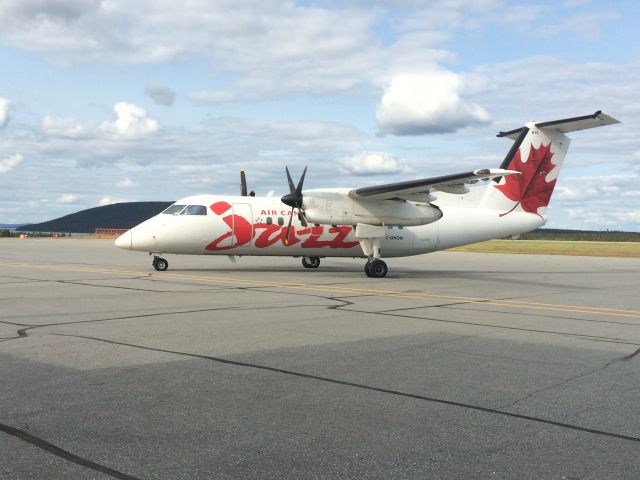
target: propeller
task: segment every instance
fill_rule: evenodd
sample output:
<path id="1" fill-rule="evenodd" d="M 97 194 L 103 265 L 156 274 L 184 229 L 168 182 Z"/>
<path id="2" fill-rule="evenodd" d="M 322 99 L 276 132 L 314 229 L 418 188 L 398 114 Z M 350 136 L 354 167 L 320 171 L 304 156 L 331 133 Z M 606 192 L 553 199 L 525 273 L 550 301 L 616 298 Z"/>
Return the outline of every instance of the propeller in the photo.
<path id="1" fill-rule="evenodd" d="M 291 213 L 287 227 L 285 239 L 285 244 L 289 244 L 288 243 L 294 210 L 297 208 L 299 212 L 299 217 L 304 226 L 306 226 L 306 220 L 304 217 L 302 209 L 303 207 L 303 198 L 302 191 L 305 175 L 306 175 L 307 167 L 305 167 L 297 186 L 295 186 L 291 177 L 288 167 L 285 167 L 290 193 L 281 197 L 281 201 L 285 204 L 292 207 Z"/>

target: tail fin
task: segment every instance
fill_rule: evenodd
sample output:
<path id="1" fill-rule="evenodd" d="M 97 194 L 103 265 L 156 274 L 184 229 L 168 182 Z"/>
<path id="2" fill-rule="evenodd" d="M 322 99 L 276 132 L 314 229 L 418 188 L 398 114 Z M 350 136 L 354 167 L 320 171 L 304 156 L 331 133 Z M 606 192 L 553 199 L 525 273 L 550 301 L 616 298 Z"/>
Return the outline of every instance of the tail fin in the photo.
<path id="1" fill-rule="evenodd" d="M 487 191 L 482 201 L 483 207 L 501 210 L 503 216 L 519 208 L 523 211 L 539 215 L 543 213 L 542 209 L 548 205 L 571 140 L 564 133 L 618 123 L 619 121 L 600 111 L 590 115 L 547 122 L 529 122 L 524 127 L 507 132 L 501 132 L 496 136 L 512 138 L 514 143 L 499 168 L 519 171 L 521 175 L 512 175 L 495 179 L 495 183 Z"/>

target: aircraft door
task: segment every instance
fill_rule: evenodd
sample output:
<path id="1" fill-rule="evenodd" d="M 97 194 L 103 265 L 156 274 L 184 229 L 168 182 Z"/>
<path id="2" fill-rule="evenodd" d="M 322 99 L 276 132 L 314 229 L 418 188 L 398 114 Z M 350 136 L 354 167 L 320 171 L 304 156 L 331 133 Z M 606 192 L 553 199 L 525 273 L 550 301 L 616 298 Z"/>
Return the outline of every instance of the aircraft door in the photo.
<path id="1" fill-rule="evenodd" d="M 242 203 L 233 203 L 233 234 L 235 238 L 234 243 L 239 246 L 249 246 L 253 237 L 253 219 L 252 208 L 250 204 Z"/>
<path id="2" fill-rule="evenodd" d="M 437 244 L 439 228 L 438 221 L 430 224 L 413 227 L 414 238 L 413 243 L 413 248 L 419 250 L 431 250 L 435 248 Z"/>

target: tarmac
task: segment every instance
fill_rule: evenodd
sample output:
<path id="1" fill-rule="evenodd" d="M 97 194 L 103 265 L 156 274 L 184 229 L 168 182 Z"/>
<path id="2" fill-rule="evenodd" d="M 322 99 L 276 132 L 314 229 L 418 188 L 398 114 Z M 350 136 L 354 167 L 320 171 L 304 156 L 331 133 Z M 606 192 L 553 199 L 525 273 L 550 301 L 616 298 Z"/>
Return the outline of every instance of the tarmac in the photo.
<path id="1" fill-rule="evenodd" d="M 640 479 L 640 259 L 631 259 L 445 252 L 388 260 L 389 274 L 384 280 L 365 277 L 362 259 L 323 259 L 319 270 L 301 268 L 300 259 L 243 257 L 234 265 L 225 257 L 165 256 L 170 263 L 167 272 L 155 272 L 147 255 L 117 249 L 110 240 L 38 239 L 0 239 L 0 479 L 269 479 L 306 478 Z"/>

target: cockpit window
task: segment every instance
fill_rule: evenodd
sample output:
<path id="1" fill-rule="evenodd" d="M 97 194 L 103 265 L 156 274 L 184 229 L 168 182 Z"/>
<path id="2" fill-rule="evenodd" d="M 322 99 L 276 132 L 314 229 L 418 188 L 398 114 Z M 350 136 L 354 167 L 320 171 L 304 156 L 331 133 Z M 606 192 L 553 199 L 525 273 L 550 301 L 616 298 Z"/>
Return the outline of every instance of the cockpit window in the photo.
<path id="1" fill-rule="evenodd" d="M 163 210 L 163 214 L 172 214 L 176 215 L 180 213 L 185 207 L 185 205 L 181 205 L 175 204 L 168 207 L 164 212 Z"/>
<path id="2" fill-rule="evenodd" d="M 181 215 L 207 215 L 207 210 L 205 206 L 199 205 L 189 205 L 182 211 Z"/>

